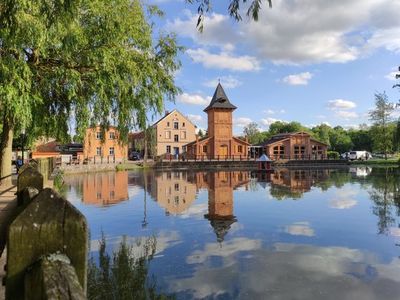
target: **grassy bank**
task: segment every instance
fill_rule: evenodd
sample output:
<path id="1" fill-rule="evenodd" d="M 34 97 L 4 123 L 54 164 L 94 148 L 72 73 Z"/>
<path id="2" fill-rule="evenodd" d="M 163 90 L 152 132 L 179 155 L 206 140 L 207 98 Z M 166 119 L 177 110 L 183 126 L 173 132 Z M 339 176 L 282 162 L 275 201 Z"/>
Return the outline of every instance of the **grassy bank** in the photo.
<path id="1" fill-rule="evenodd" d="M 354 165 L 380 165 L 384 166 L 385 165 L 396 166 L 400 166 L 400 159 L 398 158 L 391 158 L 386 160 L 384 159 L 372 159 L 365 161 L 349 161 L 349 164 Z"/>
<path id="2" fill-rule="evenodd" d="M 119 171 L 137 170 L 151 168 L 153 165 L 153 163 L 151 163 L 147 162 L 146 164 L 142 163 L 122 163 L 115 166 L 115 170 L 118 171 Z"/>

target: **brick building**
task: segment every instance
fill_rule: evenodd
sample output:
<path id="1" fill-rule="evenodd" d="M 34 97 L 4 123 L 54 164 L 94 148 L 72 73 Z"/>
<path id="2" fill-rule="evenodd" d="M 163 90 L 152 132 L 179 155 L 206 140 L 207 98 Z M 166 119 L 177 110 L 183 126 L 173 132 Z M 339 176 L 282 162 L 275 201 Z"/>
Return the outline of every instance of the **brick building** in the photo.
<path id="1" fill-rule="evenodd" d="M 196 127 L 190 120 L 177 110 L 176 109 L 170 112 L 166 112 L 162 118 L 152 125 L 152 129 L 154 130 L 155 142 L 155 147 L 153 150 L 148 141 L 148 150 L 150 156 L 155 156 L 170 155 L 177 156 L 185 152 L 186 152 L 186 144 L 196 140 Z M 129 134 L 129 147 L 130 151 L 134 151 L 143 152 L 144 138 L 144 132 L 138 132 Z"/>
<path id="2" fill-rule="evenodd" d="M 116 127 L 110 126 L 109 129 L 104 132 L 105 136 L 103 140 L 103 133 L 100 126 L 97 126 L 92 128 L 88 128 L 85 135 L 83 147 L 83 153 L 84 159 L 88 159 L 92 161 L 99 161 L 108 162 L 114 161 L 119 162 L 127 159 L 128 149 L 127 145 L 122 144 L 119 138 L 119 132 Z"/>
<path id="3" fill-rule="evenodd" d="M 232 129 L 233 121 L 232 114 L 236 107 L 229 100 L 225 93 L 221 84 L 219 83 L 217 87 L 210 103 L 203 111 L 207 113 L 208 119 L 208 136 L 201 139 L 197 138 L 194 142 L 187 144 L 187 154 L 189 158 L 195 157 L 198 158 L 205 157 L 210 159 L 221 158 L 240 158 L 238 157 L 247 158 L 249 143 L 233 136 Z"/>

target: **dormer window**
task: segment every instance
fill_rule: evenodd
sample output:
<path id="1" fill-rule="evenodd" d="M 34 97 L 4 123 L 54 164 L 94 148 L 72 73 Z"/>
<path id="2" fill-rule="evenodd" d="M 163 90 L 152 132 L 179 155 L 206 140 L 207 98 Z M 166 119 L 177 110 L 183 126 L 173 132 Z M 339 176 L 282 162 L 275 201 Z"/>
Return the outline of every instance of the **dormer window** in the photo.
<path id="1" fill-rule="evenodd" d="M 221 103 L 227 102 L 226 101 L 226 99 L 222 98 L 217 101 Z"/>

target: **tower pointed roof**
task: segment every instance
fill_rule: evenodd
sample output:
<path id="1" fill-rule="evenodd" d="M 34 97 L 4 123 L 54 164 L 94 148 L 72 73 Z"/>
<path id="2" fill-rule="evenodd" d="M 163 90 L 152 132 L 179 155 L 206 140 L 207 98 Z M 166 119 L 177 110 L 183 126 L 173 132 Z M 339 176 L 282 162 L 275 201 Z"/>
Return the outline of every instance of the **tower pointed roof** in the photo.
<path id="1" fill-rule="evenodd" d="M 237 107 L 232 104 L 229 100 L 225 93 L 224 89 L 220 83 L 218 83 L 218 84 L 215 91 L 211 101 L 210 103 L 204 110 L 206 113 L 209 109 L 216 108 L 220 108 L 231 109 L 233 110 L 237 108 Z"/>

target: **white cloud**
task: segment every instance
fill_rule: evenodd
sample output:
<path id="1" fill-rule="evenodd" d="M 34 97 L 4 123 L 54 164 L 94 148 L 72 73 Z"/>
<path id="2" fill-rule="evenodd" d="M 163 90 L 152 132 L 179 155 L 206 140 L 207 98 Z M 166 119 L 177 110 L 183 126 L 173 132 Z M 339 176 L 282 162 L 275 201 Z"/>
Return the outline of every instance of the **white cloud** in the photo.
<path id="1" fill-rule="evenodd" d="M 399 74 L 400 74 L 400 72 L 398 71 L 393 71 L 389 73 L 390 74 L 385 75 L 385 78 L 392 81 L 396 81 L 396 75 Z"/>
<path id="2" fill-rule="evenodd" d="M 245 117 L 240 117 L 233 120 L 234 125 L 240 127 L 244 127 L 248 125 L 248 124 L 252 122 L 252 119 Z"/>
<path id="3" fill-rule="evenodd" d="M 346 120 L 358 118 L 359 116 L 356 112 L 348 111 L 336 111 L 335 114 L 336 117 L 341 118 Z"/>
<path id="4" fill-rule="evenodd" d="M 329 100 L 328 103 L 328 108 L 332 110 L 344 110 L 351 109 L 356 107 L 356 104 L 353 102 L 348 100 L 340 99 L 336 99 L 332 100 Z"/>
<path id="5" fill-rule="evenodd" d="M 176 32 L 178 35 L 191 38 L 196 44 L 204 46 L 218 46 L 226 51 L 233 51 L 238 35 L 233 26 L 229 17 L 230 16 L 213 13 L 205 17 L 204 22 L 204 27 L 203 32 L 199 32 L 196 27 L 198 16 L 185 9 L 184 13 L 187 17 L 184 19 L 177 18 L 172 21 L 168 21 L 166 27 L 168 31 Z"/>
<path id="6" fill-rule="evenodd" d="M 194 123 L 197 122 L 201 122 L 203 121 L 203 117 L 201 115 L 189 114 L 188 113 L 187 118 Z"/>
<path id="7" fill-rule="evenodd" d="M 226 69 L 234 71 L 255 71 L 260 69 L 260 63 L 255 57 L 246 55 L 240 56 L 236 56 L 228 52 L 223 51 L 218 54 L 213 54 L 202 48 L 196 49 L 190 49 L 185 52 L 192 58 L 195 63 L 201 63 L 204 67 L 209 68 L 222 69 Z"/>
<path id="8" fill-rule="evenodd" d="M 281 122 L 286 122 L 284 121 L 279 119 L 273 118 L 267 117 L 269 118 L 265 118 L 261 119 L 261 124 L 267 127 L 271 125 L 272 123 L 280 121 Z"/>
<path id="9" fill-rule="evenodd" d="M 279 114 L 284 114 L 286 111 L 283 109 L 278 110 L 266 109 L 268 110 L 264 110 L 263 112 L 270 115 Z"/>
<path id="10" fill-rule="evenodd" d="M 329 201 L 329 205 L 331 208 L 340 209 L 349 209 L 356 205 L 357 204 L 357 200 L 353 198 L 359 193 L 355 190 L 347 187 L 344 187 L 343 189 L 337 190 L 335 195 L 334 198 Z"/>
<path id="11" fill-rule="evenodd" d="M 215 88 L 218 84 L 220 82 L 224 88 L 235 88 L 241 85 L 243 83 L 236 78 L 230 75 L 228 76 L 223 76 L 219 78 L 215 78 L 211 80 L 205 82 L 202 84 L 208 87 L 212 87 Z"/>
<path id="12" fill-rule="evenodd" d="M 309 72 L 304 72 L 302 73 L 289 75 L 283 78 L 282 81 L 290 85 L 307 85 L 309 81 L 313 76 L 313 74 Z"/>
<path id="13" fill-rule="evenodd" d="M 340 1 L 308 0 L 275 0 L 273 9 L 268 9 L 264 1 L 258 22 L 240 22 L 236 25 L 228 16 L 214 13 L 206 17 L 204 32 L 199 34 L 195 27 L 197 15 L 188 14 L 183 18 L 177 18 L 167 24 L 168 29 L 176 32 L 181 36 L 191 38 L 197 45 L 217 47 L 225 51 L 234 51 L 235 47 L 243 46 L 256 55 L 258 60 L 267 60 L 279 64 L 300 64 L 329 62 L 334 63 L 343 63 L 355 60 L 370 53 L 379 48 L 384 48 L 393 52 L 400 52 L 400 19 L 398 13 L 400 9 L 400 1 L 394 0 L 362 0 Z"/>
<path id="14" fill-rule="evenodd" d="M 198 94 L 193 94 L 183 93 L 179 95 L 178 94 L 177 101 L 179 102 L 187 104 L 196 105 L 201 105 L 203 106 L 208 105 L 211 100 L 211 97 L 207 96 L 208 97 L 204 97 Z"/>
<path id="15" fill-rule="evenodd" d="M 285 232 L 291 235 L 298 235 L 311 237 L 315 235 L 314 229 L 311 228 L 309 222 L 297 222 L 291 225 L 285 226 Z"/>

